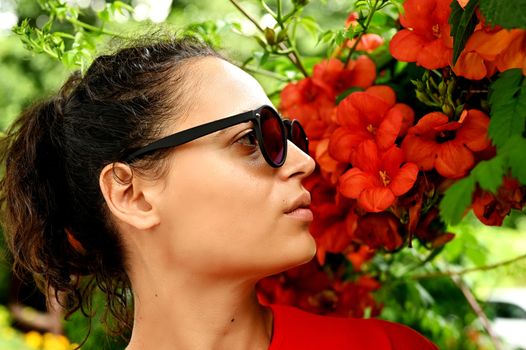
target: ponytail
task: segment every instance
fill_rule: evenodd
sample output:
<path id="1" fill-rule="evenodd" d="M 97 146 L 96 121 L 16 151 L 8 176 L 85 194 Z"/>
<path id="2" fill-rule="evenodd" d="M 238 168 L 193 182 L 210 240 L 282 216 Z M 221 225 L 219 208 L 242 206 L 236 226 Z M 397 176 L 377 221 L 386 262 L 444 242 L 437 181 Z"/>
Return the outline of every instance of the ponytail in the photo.
<path id="1" fill-rule="evenodd" d="M 108 210 L 99 186 L 100 171 L 108 164 L 120 161 L 130 150 L 139 148 L 157 138 L 165 123 L 183 112 L 191 104 L 191 96 L 187 90 L 192 78 L 186 64 L 190 59 L 211 56 L 220 57 L 215 51 L 195 39 L 156 35 L 140 37 L 136 43 L 95 59 L 83 77 L 77 72 L 72 75 L 57 96 L 32 106 L 15 121 L 0 144 L 0 161 L 6 168 L 0 184 L 0 208 L 7 245 L 13 256 L 15 273 L 32 274 L 43 292 L 49 297 L 49 291 L 61 294 L 59 301 L 68 315 L 79 309 L 87 316 L 92 316 L 92 294 L 96 287 L 106 295 L 103 322 L 109 314 L 113 317 L 111 331 L 115 334 L 122 334 L 131 328 L 133 316 L 130 282 L 126 272 L 125 250 Z M 143 173 L 158 174 L 168 151 L 160 150 L 133 164 L 133 169 Z"/>

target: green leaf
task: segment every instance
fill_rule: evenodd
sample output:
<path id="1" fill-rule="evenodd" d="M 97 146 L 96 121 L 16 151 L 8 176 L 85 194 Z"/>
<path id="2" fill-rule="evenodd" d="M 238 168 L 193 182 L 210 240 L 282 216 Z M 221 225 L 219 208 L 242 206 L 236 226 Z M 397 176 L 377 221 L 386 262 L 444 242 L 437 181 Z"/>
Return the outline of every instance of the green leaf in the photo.
<path id="1" fill-rule="evenodd" d="M 441 218 L 448 224 L 453 225 L 459 223 L 472 200 L 472 196 L 476 183 L 474 177 L 468 176 L 456 182 L 446 191 L 444 196 L 439 205 Z"/>
<path id="2" fill-rule="evenodd" d="M 526 185 L 526 165 L 525 158 L 524 154 L 526 149 L 526 139 L 520 135 L 513 135 L 502 149 L 502 153 L 506 154 L 508 158 L 508 161 L 512 176 L 518 180 L 522 185 Z"/>
<path id="3" fill-rule="evenodd" d="M 526 29 L 526 0 L 512 0 L 508 1 L 502 0 L 480 0 L 480 10 L 484 16 L 487 22 L 493 25 L 498 25 L 508 29 L 517 28 L 521 28 Z"/>
<path id="4" fill-rule="evenodd" d="M 482 189 L 495 193 L 501 184 L 506 171 L 507 170 L 504 157 L 497 155 L 497 156 L 489 160 L 479 162 L 472 170 L 470 176 L 474 176 L 476 180 L 479 184 Z"/>
<path id="5" fill-rule="evenodd" d="M 498 147 L 505 145 L 509 138 L 514 135 L 520 135 L 524 132 L 526 121 L 526 79 L 522 74 L 521 69 L 510 69 L 501 74 L 500 78 L 491 84 L 489 94 L 489 103 L 491 107 L 491 119 L 488 132 L 494 143 Z"/>
<path id="6" fill-rule="evenodd" d="M 320 32 L 320 27 L 316 20 L 313 17 L 307 16 L 299 18 L 299 22 L 304 28 L 306 30 L 311 34 L 313 38 L 316 38 L 318 33 Z"/>
<path id="7" fill-rule="evenodd" d="M 321 43 L 319 42 L 326 43 L 332 41 L 334 37 L 334 32 L 330 30 L 328 30 L 324 32 L 319 34 L 318 40 L 317 44 Z"/>
<path id="8" fill-rule="evenodd" d="M 108 8 L 105 9 L 97 13 L 97 16 L 102 20 L 100 21 L 106 22 L 110 21 L 110 12 Z"/>
<path id="9" fill-rule="evenodd" d="M 454 40 L 453 49 L 453 65 L 455 64 L 463 49 L 468 39 L 474 31 L 476 25 L 478 21 L 476 16 L 475 9 L 479 2 L 479 0 L 470 0 L 463 10 L 457 1 L 452 1 L 450 6 L 452 10 L 449 21 L 451 25 L 451 31 L 450 33 Z"/>

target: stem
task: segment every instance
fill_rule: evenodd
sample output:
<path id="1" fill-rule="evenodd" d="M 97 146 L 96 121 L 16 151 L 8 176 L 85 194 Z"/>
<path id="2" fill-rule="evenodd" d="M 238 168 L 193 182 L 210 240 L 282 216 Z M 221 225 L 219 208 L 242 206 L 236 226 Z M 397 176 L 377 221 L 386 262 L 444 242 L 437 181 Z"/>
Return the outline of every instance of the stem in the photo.
<path id="1" fill-rule="evenodd" d="M 260 2 L 264 9 L 273 17 L 277 20 L 278 16 L 266 3 L 265 0 L 260 0 Z"/>
<path id="2" fill-rule="evenodd" d="M 511 264 L 521 260 L 526 259 L 526 254 L 523 254 L 514 258 L 496 263 L 488 265 L 480 266 L 466 269 L 458 271 L 442 271 L 425 274 L 418 275 L 414 275 L 410 278 L 417 280 L 440 277 L 450 277 L 461 276 L 468 273 L 479 271 L 485 271 L 497 268 L 503 266 Z"/>
<path id="3" fill-rule="evenodd" d="M 254 67 L 244 66 L 245 67 L 241 67 L 246 71 L 256 74 L 267 76 L 280 81 L 283 82 L 290 82 L 290 80 L 280 75 L 270 71 L 262 69 L 259 69 Z"/>
<path id="4" fill-rule="evenodd" d="M 230 0 L 231 3 L 248 19 L 253 23 L 260 32 L 264 33 L 264 30 L 255 19 L 242 8 L 236 0 Z"/>
<path id="5" fill-rule="evenodd" d="M 470 289 L 462 278 L 458 276 L 452 276 L 453 281 L 462 292 L 468 303 L 477 316 L 481 322 L 484 328 L 489 335 L 496 350 L 502 350 L 501 344 L 493 330 L 488 318 L 480 306 Z"/>
<path id="6" fill-rule="evenodd" d="M 367 21 L 363 29 L 355 40 L 355 41 L 349 52 L 345 61 L 345 66 L 348 66 L 347 65 L 350 60 L 353 53 L 355 52 L 358 45 L 362 37 L 367 31 L 369 27 L 375 12 L 376 12 L 378 3 L 379 0 L 375 0 L 374 4 L 370 11 L 368 15 Z"/>
<path id="7" fill-rule="evenodd" d="M 308 74 L 305 69 L 300 59 L 296 49 L 291 43 L 289 38 L 287 36 L 287 43 L 291 46 L 290 50 L 292 50 L 287 56 L 292 63 L 298 68 L 305 77 L 308 77 Z M 255 19 L 242 8 L 236 0 L 230 0 L 231 3 L 248 19 L 253 23 L 260 32 L 264 33 L 264 30 Z M 278 47 L 285 52 L 290 49 L 283 43 L 279 43 Z"/>
<path id="8" fill-rule="evenodd" d="M 71 39 L 75 39 L 75 36 L 72 35 L 67 33 L 59 32 L 54 32 L 53 34 L 63 38 Z"/>
<path id="9" fill-rule="evenodd" d="M 110 31 L 104 29 L 99 27 L 94 26 L 78 20 L 76 19 L 68 19 L 69 22 L 80 27 L 87 29 L 94 32 L 107 35 L 121 38 L 126 39 L 126 37 L 120 34 Z"/>
<path id="10" fill-rule="evenodd" d="M 283 29 L 282 22 L 282 15 L 281 0 L 277 0 L 277 21 L 282 27 Z"/>
<path id="11" fill-rule="evenodd" d="M 306 78 L 309 76 L 300 58 L 296 48 L 291 42 L 289 38 L 287 38 L 287 42 L 291 47 L 292 52 L 291 53 L 289 56 L 290 58 L 290 56 L 294 57 L 294 60 L 296 65 L 304 76 Z"/>

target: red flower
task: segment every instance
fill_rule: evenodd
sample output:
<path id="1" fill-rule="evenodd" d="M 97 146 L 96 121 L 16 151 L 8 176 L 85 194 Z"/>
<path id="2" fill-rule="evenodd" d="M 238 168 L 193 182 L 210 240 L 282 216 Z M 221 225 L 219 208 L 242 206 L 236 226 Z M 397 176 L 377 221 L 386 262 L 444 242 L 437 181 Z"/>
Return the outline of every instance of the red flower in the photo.
<path id="1" fill-rule="evenodd" d="M 410 128 L 402 144 L 402 149 L 406 156 L 406 160 L 417 164 L 420 169 L 426 171 L 435 168 L 442 176 L 450 178 L 459 178 L 465 176 L 469 170 L 473 167 L 475 160 L 473 152 L 484 150 L 490 143 L 487 133 L 490 119 L 483 112 L 476 110 L 465 110 L 458 122 L 450 122 L 445 114 L 438 112 L 433 112 L 422 117 L 414 127 Z"/>
<path id="2" fill-rule="evenodd" d="M 312 202 L 310 207 L 314 214 L 314 220 L 310 226 L 310 231 L 317 243 L 317 256 L 318 260 L 322 265 L 325 261 L 325 256 L 327 252 L 336 253 L 341 253 L 348 247 L 352 239 L 352 234 L 355 230 L 357 217 L 350 209 L 350 201 L 337 192 L 335 186 L 328 183 L 318 176 L 315 184 L 314 181 L 304 184 L 312 192 Z"/>
<path id="3" fill-rule="evenodd" d="M 521 210 L 524 204 L 526 204 L 526 189 L 520 186 L 518 181 L 509 177 L 505 177 L 502 184 L 499 188 L 496 195 L 479 189 L 475 193 L 472 205 L 473 211 L 479 220 L 486 225 L 495 226 L 501 226 L 504 219 L 510 212 L 512 208 Z"/>
<path id="4" fill-rule="evenodd" d="M 448 22 L 449 16 L 451 11 L 450 6 L 451 0 L 407 0 L 404 4 L 405 13 L 400 18 L 401 24 L 406 28 L 395 34 L 390 43 L 389 48 L 391 53 L 396 59 L 406 62 L 414 62 L 428 69 L 436 69 L 449 65 L 452 55 L 452 46 L 453 42 L 450 33 L 450 26 Z"/>
<path id="5" fill-rule="evenodd" d="M 375 250 L 365 244 L 360 244 L 356 243 L 349 246 L 345 252 L 345 256 L 351 263 L 354 271 L 360 271 L 363 264 L 373 258 L 375 254 Z"/>
<path id="6" fill-rule="evenodd" d="M 404 161 L 404 154 L 401 149 L 393 146 L 381 154 L 376 144 L 373 141 L 369 140 L 360 144 L 356 152 L 354 166 L 340 177 L 339 190 L 346 197 L 358 199 L 358 204 L 367 211 L 372 212 L 380 212 L 391 206 L 397 197 L 409 191 L 416 180 L 418 172 L 418 167 L 412 163 L 406 163 L 401 166 Z"/>
<path id="7" fill-rule="evenodd" d="M 420 221 L 416 230 L 416 236 L 424 242 L 428 242 L 430 247 L 434 249 L 438 248 L 442 246 L 453 239 L 454 239 L 455 235 L 451 233 L 445 231 L 445 225 L 440 221 L 439 212 L 437 207 L 431 208 Z"/>
<path id="8" fill-rule="evenodd" d="M 310 152 L 314 155 L 315 160 L 319 167 L 323 178 L 327 180 L 330 184 L 335 185 L 337 182 L 341 174 L 345 171 L 348 166 L 347 164 L 339 161 L 330 156 L 329 151 L 329 139 L 323 139 L 316 143 L 312 142 L 309 144 L 316 148 L 314 148 L 314 152 Z"/>
<path id="9" fill-rule="evenodd" d="M 512 38 L 508 47 L 504 51 L 500 53 L 496 60 L 496 64 L 499 71 L 504 71 L 508 69 L 517 68 L 522 69 L 523 75 L 526 75 L 526 30 L 513 29 L 515 30 L 511 30 L 511 34 Z"/>
<path id="10" fill-rule="evenodd" d="M 348 281 L 341 283 L 336 282 L 334 285 L 334 289 L 338 297 L 336 301 L 334 311 L 329 313 L 329 315 L 349 317 L 365 317 L 365 309 L 369 309 L 372 317 L 376 316 L 380 313 L 381 308 L 375 300 L 372 293 L 380 288 L 381 284 L 375 279 L 369 276 L 362 275 L 355 281 Z"/>
<path id="11" fill-rule="evenodd" d="M 357 87 L 366 88 L 372 85 L 376 77 L 376 67 L 373 61 L 368 56 L 361 56 L 356 61 L 350 61 L 346 68 L 344 63 L 337 59 L 333 58 L 329 60 L 325 60 L 315 65 L 313 71 L 312 80 L 317 86 L 324 90 L 327 95 L 333 98 L 351 87 Z"/>
<path id="12" fill-rule="evenodd" d="M 384 44 L 384 39 L 380 35 L 372 33 L 362 35 L 360 40 L 356 47 L 356 51 L 364 51 L 368 53 L 372 52 L 379 47 Z M 350 49 L 356 44 L 356 38 L 351 40 L 347 41 L 347 45 Z"/>
<path id="13" fill-rule="evenodd" d="M 314 312 L 327 311 L 322 308 L 318 309 L 313 306 L 310 301 L 311 297 L 321 291 L 331 289 L 331 281 L 328 276 L 315 261 L 311 262 L 289 270 L 284 273 L 266 278 L 259 281 L 257 288 L 259 300 L 264 304 L 284 304 L 296 306 Z"/>
<path id="14" fill-rule="evenodd" d="M 324 133 L 335 112 L 335 104 L 333 96 L 328 96 L 325 90 L 314 84 L 311 78 L 307 78 L 295 83 L 288 84 L 281 92 L 281 97 L 280 110 L 285 117 L 297 119 L 302 123 L 308 136 L 312 139 L 320 139 Z"/>
<path id="15" fill-rule="evenodd" d="M 491 76 L 495 73 L 496 69 L 495 61 L 498 56 L 506 50 L 515 37 L 510 30 L 502 29 L 495 31 L 490 31 L 482 28 L 473 33 L 468 40 L 453 69 L 456 74 L 474 80 L 479 80 Z"/>
<path id="16" fill-rule="evenodd" d="M 402 237 L 400 233 L 400 220 L 391 213 L 383 212 L 385 213 L 369 213 L 359 218 L 357 228 L 354 234 L 356 240 L 374 249 L 383 248 L 391 251 L 400 247 L 403 243 Z"/>
<path id="17" fill-rule="evenodd" d="M 406 104 L 396 104 L 394 91 L 386 86 L 374 86 L 363 92 L 355 92 L 346 97 L 337 107 L 337 119 L 341 127 L 335 130 L 330 138 L 329 149 L 330 155 L 337 160 L 345 162 L 352 162 L 354 149 L 363 142 L 367 140 L 374 140 L 381 150 L 385 150 L 392 146 L 399 135 L 404 121 L 414 120 L 412 110 Z"/>

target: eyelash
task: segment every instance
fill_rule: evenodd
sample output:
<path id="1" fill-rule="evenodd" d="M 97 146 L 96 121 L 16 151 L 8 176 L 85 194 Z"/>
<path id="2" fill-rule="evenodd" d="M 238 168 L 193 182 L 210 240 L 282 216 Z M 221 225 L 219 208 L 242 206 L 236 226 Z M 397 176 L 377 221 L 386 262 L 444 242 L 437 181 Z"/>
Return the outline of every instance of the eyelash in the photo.
<path id="1" fill-rule="evenodd" d="M 247 132 L 235 142 L 242 144 L 244 146 L 256 148 L 258 147 L 258 141 L 256 135 L 255 130 L 251 130 Z M 243 141 L 248 141 L 248 143 Z"/>

